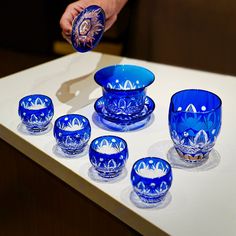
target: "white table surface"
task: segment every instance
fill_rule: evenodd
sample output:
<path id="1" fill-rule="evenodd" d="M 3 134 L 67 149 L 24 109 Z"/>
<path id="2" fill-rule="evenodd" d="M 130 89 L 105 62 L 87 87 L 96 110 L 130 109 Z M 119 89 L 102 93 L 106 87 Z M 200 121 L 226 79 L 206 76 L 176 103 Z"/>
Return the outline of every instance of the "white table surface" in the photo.
<path id="1" fill-rule="evenodd" d="M 75 53 L 0 79 L 0 137 L 77 190 L 136 230 L 145 235 L 155 235 L 163 233 L 182 236 L 187 235 L 195 236 L 204 235 L 236 235 L 236 141 L 235 137 L 236 129 L 236 113 L 235 109 L 236 95 L 236 77 L 193 70 L 126 58 L 111 56 L 93 52 L 83 54 Z M 126 167 L 127 172 L 115 181 L 103 183 L 90 177 L 91 167 L 87 153 L 79 158 L 68 159 L 62 157 L 55 152 L 55 140 L 51 129 L 48 133 L 35 136 L 27 135 L 19 129 L 20 119 L 17 112 L 19 98 L 32 93 L 42 93 L 51 97 L 55 107 L 55 113 L 52 123 L 53 125 L 56 118 L 66 113 L 78 113 L 86 116 L 90 121 L 92 128 L 92 135 L 90 141 L 95 137 L 107 134 L 113 134 L 123 137 L 128 143 L 130 155 Z M 93 122 L 92 118 L 94 114 L 93 104 L 96 99 L 102 95 L 102 90 L 93 80 L 94 73 L 101 67 L 118 63 L 142 65 L 153 71 L 156 76 L 156 80 L 148 89 L 147 94 L 156 102 L 156 108 L 150 124 L 143 129 L 130 132 L 116 132 L 102 129 Z M 197 88 L 209 90 L 219 95 L 223 103 L 222 128 L 214 149 L 210 155 L 209 160 L 202 166 L 195 168 L 185 168 L 180 163 L 175 161 L 174 155 L 168 129 L 168 108 L 171 95 L 175 92 L 187 88 Z M 130 180 L 130 171 L 134 161 L 145 156 L 159 156 L 173 163 L 173 183 L 167 198 L 160 206 L 150 209 L 142 208 L 129 198 L 132 191 Z"/>

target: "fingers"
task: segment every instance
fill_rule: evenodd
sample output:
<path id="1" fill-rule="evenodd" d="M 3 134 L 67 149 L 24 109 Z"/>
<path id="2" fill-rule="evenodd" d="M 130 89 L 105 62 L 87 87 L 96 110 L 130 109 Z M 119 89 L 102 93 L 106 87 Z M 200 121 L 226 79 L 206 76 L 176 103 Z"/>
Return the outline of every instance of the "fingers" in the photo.
<path id="1" fill-rule="evenodd" d="M 106 20 L 105 27 L 105 31 L 106 31 L 111 28 L 111 27 L 115 22 L 117 19 L 117 15 L 113 15 L 108 19 Z"/>
<path id="2" fill-rule="evenodd" d="M 68 6 L 62 16 L 60 20 L 60 26 L 62 30 L 63 36 L 67 36 L 67 37 L 71 35 L 72 27 L 72 23 L 74 19 L 79 13 L 82 9 L 78 0 L 78 2 L 73 3 L 69 5 Z"/>
<path id="3" fill-rule="evenodd" d="M 69 36 L 64 34 L 62 31 L 62 35 L 65 40 L 69 43 L 72 44 L 70 34 Z"/>
<path id="4" fill-rule="evenodd" d="M 116 2 L 115 0 L 107 1 L 107 2 L 103 0 L 79 0 L 68 5 L 60 20 L 60 26 L 62 30 L 62 35 L 67 41 L 71 43 L 70 39 L 72 30 L 72 24 L 74 19 L 82 10 L 90 5 L 97 5 L 102 7 L 105 12 L 106 17 L 105 30 L 106 31 L 111 28 L 111 27 L 115 22 L 117 19 L 117 15 L 123 6 L 127 1 L 128 0 L 121 0 Z"/>

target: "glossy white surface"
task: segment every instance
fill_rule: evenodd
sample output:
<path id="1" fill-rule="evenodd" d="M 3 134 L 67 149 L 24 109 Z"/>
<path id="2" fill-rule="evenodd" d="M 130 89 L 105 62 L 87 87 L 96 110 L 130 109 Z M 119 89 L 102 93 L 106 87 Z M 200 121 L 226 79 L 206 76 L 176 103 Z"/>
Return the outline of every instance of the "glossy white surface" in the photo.
<path id="1" fill-rule="evenodd" d="M 236 160 L 235 156 L 236 150 L 235 140 L 236 126 L 236 113 L 235 109 L 236 93 L 236 78 L 231 76 L 216 74 L 152 63 L 144 61 L 116 57 L 91 52 L 84 54 L 75 53 L 61 58 L 6 77 L 0 80 L 0 137 L 24 153 L 30 158 L 50 171 L 83 194 L 141 233 L 147 235 L 156 235 L 161 230 L 168 234 L 181 236 L 188 235 L 194 236 L 205 235 L 236 235 Z M 39 93 L 45 94 L 52 98 L 55 109 L 55 113 L 52 124 L 59 116 L 69 113 L 78 113 L 87 117 L 90 121 L 92 129 L 92 136 L 90 142 L 95 137 L 108 134 L 118 135 L 127 141 L 129 150 L 129 158 L 126 165 L 126 172 L 117 181 L 107 182 L 102 182 L 91 176 L 91 165 L 86 152 L 81 157 L 69 159 L 63 157 L 56 151 L 52 129 L 47 133 L 35 136 L 27 135 L 22 129 L 17 112 L 18 102 L 24 95 Z M 157 105 L 150 124 L 144 129 L 125 133 L 115 132 L 102 129 L 93 122 L 94 114 L 93 104 L 96 99 L 102 95 L 101 89 L 93 80 L 94 73 L 100 68 L 117 63 L 141 65 L 151 70 L 156 76 L 155 82 L 148 88 L 147 95 L 151 97 Z M 170 97 L 175 92 L 187 88 L 198 88 L 212 91 L 221 97 L 223 103 L 222 130 L 208 161 L 201 166 L 194 168 L 186 168 L 176 159 L 175 152 L 173 151 L 168 129 L 168 109 Z M 130 171 L 135 160 L 146 156 L 158 156 L 170 161 L 173 166 L 173 183 L 166 200 L 159 207 L 152 209 L 143 209 L 138 203 L 133 200 L 131 192 Z"/>

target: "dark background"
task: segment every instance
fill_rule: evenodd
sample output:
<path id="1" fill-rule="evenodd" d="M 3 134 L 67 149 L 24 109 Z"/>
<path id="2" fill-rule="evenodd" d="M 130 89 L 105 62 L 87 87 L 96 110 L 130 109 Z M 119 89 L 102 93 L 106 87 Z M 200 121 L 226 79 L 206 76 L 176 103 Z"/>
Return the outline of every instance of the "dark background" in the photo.
<path id="1" fill-rule="evenodd" d="M 96 51 L 141 59 L 191 68 L 226 74 L 236 75 L 236 62 L 235 58 L 236 50 L 236 2 L 233 0 L 219 0 L 215 1 L 211 0 L 179 0 L 175 1 L 171 0 L 150 0 L 146 1 L 140 0 L 130 0 L 119 16 L 118 20 L 111 30 L 106 32 Z M 1 21 L 0 54 L 1 61 L 0 68 L 0 77 L 10 74 L 70 53 L 74 52 L 71 46 L 62 38 L 59 23 L 60 18 L 66 7 L 72 1 L 58 0 L 49 0 L 19 1 L 13 0 L 11 1 L 2 1 L 1 6 L 0 23 Z"/>
<path id="2" fill-rule="evenodd" d="M 146 0 L 129 0 L 129 4 L 122 11 L 117 22 L 112 29 L 105 33 L 98 49 L 102 52 L 131 57 L 168 64 L 214 72 L 236 75 L 236 0 Z M 0 208 L 0 235 L 75 235 L 74 232 L 78 232 L 82 235 L 109 235 L 112 227 L 117 230 L 111 232 L 115 235 L 138 235 L 138 234 L 84 197 L 24 156 L 2 140 L 0 140 L 1 154 L 2 159 L 1 163 L 0 192 L 2 206 Z M 59 21 L 61 16 L 70 1 L 55 0 L 11 1 L 1 0 L 0 29 L 0 77 L 5 76 L 73 52 L 72 48 L 62 39 Z M 81 221 L 77 219 L 78 213 L 82 208 Z M 104 232 L 104 224 L 108 229 Z"/>

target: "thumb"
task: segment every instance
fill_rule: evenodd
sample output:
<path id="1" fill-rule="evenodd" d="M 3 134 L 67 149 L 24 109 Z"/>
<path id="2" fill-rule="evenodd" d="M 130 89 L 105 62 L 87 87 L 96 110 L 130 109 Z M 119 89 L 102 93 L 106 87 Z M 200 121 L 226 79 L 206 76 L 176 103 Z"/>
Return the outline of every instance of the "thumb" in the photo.
<path id="1" fill-rule="evenodd" d="M 117 19 L 117 15 L 112 15 L 111 17 L 106 20 L 105 27 L 105 31 L 106 31 L 111 28 L 111 27 L 115 22 Z"/>

